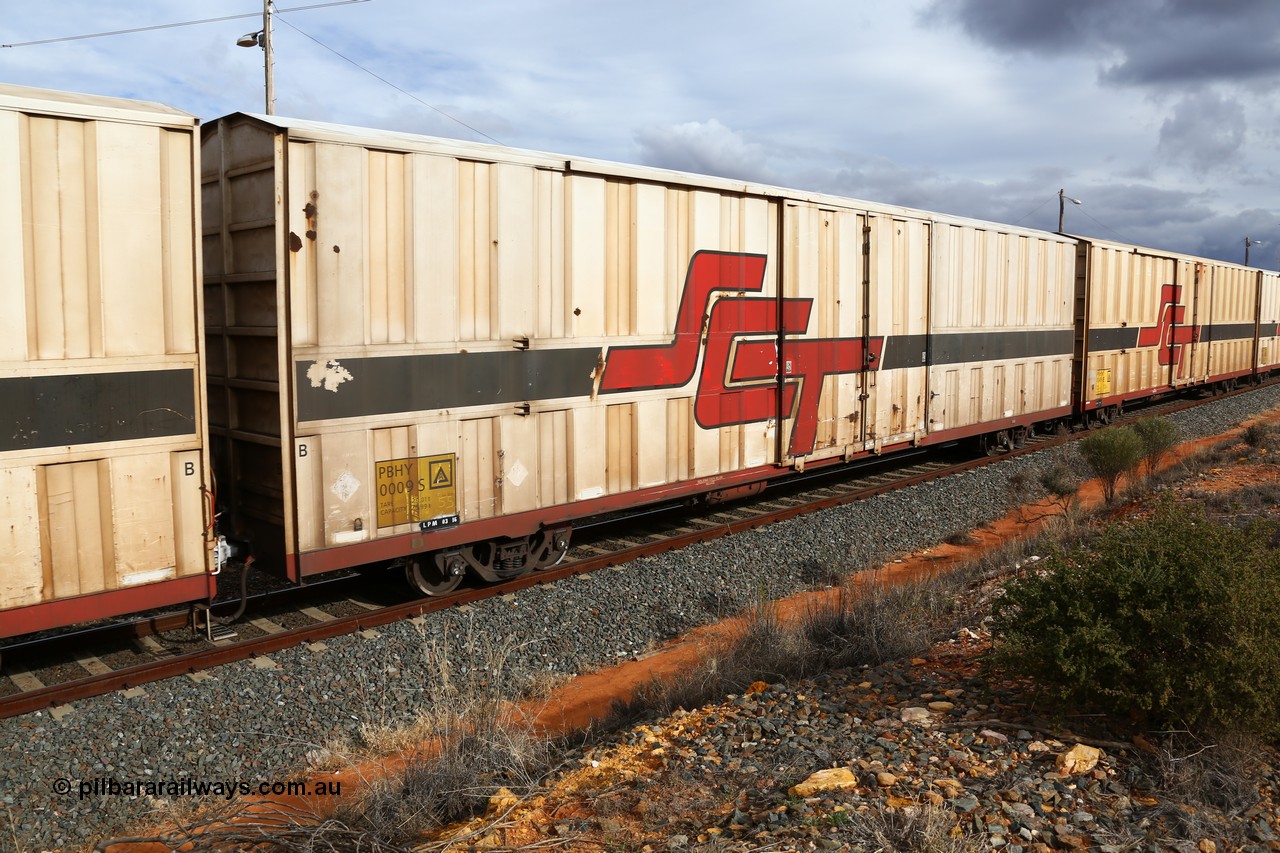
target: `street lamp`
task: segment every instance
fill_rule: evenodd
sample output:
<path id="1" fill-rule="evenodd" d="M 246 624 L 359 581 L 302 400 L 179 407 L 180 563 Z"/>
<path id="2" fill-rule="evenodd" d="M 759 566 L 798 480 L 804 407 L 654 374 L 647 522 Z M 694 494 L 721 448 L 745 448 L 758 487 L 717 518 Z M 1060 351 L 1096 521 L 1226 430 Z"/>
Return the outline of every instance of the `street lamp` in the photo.
<path id="1" fill-rule="evenodd" d="M 272 44 L 272 23 L 271 0 L 263 0 L 263 28 L 259 31 L 243 35 L 237 39 L 236 44 L 242 47 L 261 47 L 264 53 L 265 93 L 266 115 L 274 115 L 275 105 L 273 70 L 274 62 Z"/>
<path id="2" fill-rule="evenodd" d="M 1264 241 L 1253 240 L 1247 236 L 1244 239 L 1245 250 L 1244 261 L 1245 266 L 1249 266 L 1249 253 L 1251 245 L 1265 245 Z"/>
<path id="3" fill-rule="evenodd" d="M 1064 189 L 1059 190 L 1060 209 L 1059 214 L 1058 233 L 1063 233 L 1064 227 L 1065 203 L 1068 201 L 1076 205 L 1081 205 L 1082 201 L 1072 197 L 1066 197 Z"/>

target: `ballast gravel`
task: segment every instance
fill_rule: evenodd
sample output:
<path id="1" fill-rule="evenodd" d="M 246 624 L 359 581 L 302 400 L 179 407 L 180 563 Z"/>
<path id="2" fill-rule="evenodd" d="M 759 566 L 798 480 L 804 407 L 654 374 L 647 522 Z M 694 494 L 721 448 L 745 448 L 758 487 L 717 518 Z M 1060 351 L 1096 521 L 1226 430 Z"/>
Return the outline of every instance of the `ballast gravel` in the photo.
<path id="1" fill-rule="evenodd" d="M 443 649 L 458 676 L 484 667 L 495 645 L 509 646 L 503 678 L 516 688 L 535 680 L 569 676 L 641 654 L 658 643 L 755 601 L 762 593 L 774 599 L 803 589 L 828 569 L 854 569 L 895 554 L 925 547 L 1004 514 L 1020 482 L 1062 459 L 1076 465 L 1074 449 L 1054 449 L 712 542 L 430 616 L 271 655 L 269 661 L 247 661 L 219 668 L 198 682 L 185 677 L 79 702 L 58 720 L 45 711 L 0 721 L 0 847 L 26 851 L 88 848 L 102 838 L 126 835 L 163 821 L 170 809 L 188 810 L 203 799 L 181 793 L 164 802 L 125 793 L 128 786 L 250 785 L 283 781 L 307 766 L 308 756 L 331 744 L 358 739 L 362 725 L 385 726 L 412 720 L 440 676 L 438 654 Z M 1188 439 L 1223 432 L 1250 416 L 1280 404 L 1280 386 L 1205 405 L 1169 416 Z"/>

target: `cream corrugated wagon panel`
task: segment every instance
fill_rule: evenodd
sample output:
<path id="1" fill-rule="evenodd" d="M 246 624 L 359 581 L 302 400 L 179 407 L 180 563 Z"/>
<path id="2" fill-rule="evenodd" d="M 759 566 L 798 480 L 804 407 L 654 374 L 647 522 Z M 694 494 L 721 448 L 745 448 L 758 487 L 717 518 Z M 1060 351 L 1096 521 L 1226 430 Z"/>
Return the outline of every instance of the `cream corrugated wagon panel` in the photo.
<path id="1" fill-rule="evenodd" d="M 365 344 L 367 290 L 365 232 L 366 208 L 364 150 L 351 146 L 319 144 L 315 150 L 318 200 L 317 293 L 318 345 L 325 347 L 357 346 Z"/>
<path id="2" fill-rule="evenodd" d="M 458 162 L 453 158 L 414 154 L 412 173 L 414 280 L 414 340 L 419 343 L 451 342 L 458 339 L 459 311 L 459 175 Z"/>
<path id="3" fill-rule="evenodd" d="M 32 116 L 25 121 L 28 131 L 23 152 L 26 182 L 22 197 L 30 218 L 26 236 L 29 351 L 39 359 L 56 359 L 103 354 L 98 270 L 97 221 L 94 211 L 96 203 L 92 123 L 74 123 Z"/>
<path id="4" fill-rule="evenodd" d="M 165 352 L 163 313 L 164 300 L 164 274 L 158 249 L 161 245 L 161 180 L 156 164 L 160 156 L 160 129 L 127 125 L 100 124 L 96 125 L 98 203 L 96 211 L 99 245 L 104 352 L 108 356 L 158 354 Z"/>
<path id="5" fill-rule="evenodd" d="M 298 234 L 300 226 L 291 224 L 292 231 L 300 239 L 301 245 L 299 251 L 289 251 L 286 256 L 289 269 L 291 340 L 294 347 L 313 346 L 318 343 L 319 323 L 317 259 L 320 251 L 317 234 L 308 227 L 313 224 L 301 216 L 307 205 L 319 203 L 319 199 L 313 202 L 311 196 L 316 184 L 316 145 L 306 144 L 290 145 L 287 166 L 288 185 L 290 197 L 284 203 L 284 211 L 277 207 L 272 213 L 272 218 L 288 217 L 291 210 L 298 217 L 304 231 Z M 206 198 L 214 193 L 205 192 Z"/>
<path id="6" fill-rule="evenodd" d="M 623 403 L 606 406 L 606 441 L 607 445 L 606 466 L 606 489 L 608 494 L 617 494 L 633 490 L 635 486 L 635 413 L 633 404 Z"/>
<path id="7" fill-rule="evenodd" d="M 564 338 L 566 323 L 566 225 L 564 175 L 548 170 L 537 170 L 534 175 L 537 210 L 545 212 L 538 220 L 536 281 L 537 295 L 537 337 L 547 339 Z"/>
<path id="8" fill-rule="evenodd" d="M 668 480 L 672 482 L 679 481 L 691 476 L 690 464 L 691 460 L 691 437 L 694 426 L 692 420 L 692 400 L 688 396 L 667 400 L 667 445 L 669 449 L 668 462 Z"/>
<path id="9" fill-rule="evenodd" d="M 321 496 L 324 502 L 324 534 L 326 545 L 347 544 L 373 538 L 376 534 L 374 467 L 370 458 L 369 437 L 365 431 L 327 433 L 323 439 L 323 455 L 320 466 Z"/>
<path id="10" fill-rule="evenodd" d="M 910 293 L 899 303 L 905 314 L 905 328 L 908 335 L 923 335 L 928 333 L 928 298 L 931 269 L 931 246 L 933 225 L 925 221 L 907 220 L 905 234 L 899 237 L 901 252 L 909 259 L 894 286 Z M 926 412 L 925 395 L 928 370 L 922 366 L 905 372 L 902 395 L 899 404 L 901 408 L 897 434 L 905 438 L 909 433 L 925 430 Z"/>
<path id="11" fill-rule="evenodd" d="M 665 275 L 668 238 L 667 201 L 666 196 L 669 191 L 662 187 L 648 184 L 638 184 L 633 188 L 632 199 L 635 234 L 635 249 L 632 255 L 636 296 L 635 303 L 635 332 L 640 335 L 660 335 L 672 333 L 675 312 L 668 312 L 666 293 L 667 279 Z"/>
<path id="12" fill-rule="evenodd" d="M 47 533 L 48 569 L 52 598 L 59 598 L 103 590 L 106 585 L 104 570 L 115 563 L 111 537 L 110 511 L 111 499 L 109 461 L 103 460 L 45 466 L 41 471 L 44 477 L 41 528 Z"/>
<path id="13" fill-rule="evenodd" d="M 367 224 L 365 235 L 367 265 L 368 328 L 364 339 L 372 344 L 383 344 L 391 340 L 389 328 L 393 302 L 391 277 L 395 274 L 389 263 L 388 255 L 394 242 L 393 230 L 399 217 L 390 214 L 389 209 L 395 204 L 396 192 L 393 158 L 399 159 L 399 155 L 370 150 L 366 153 L 367 207 Z M 398 261 L 395 267 L 402 269 Z"/>
<path id="14" fill-rule="evenodd" d="M 120 587 L 175 577 L 176 551 L 174 542 L 173 487 L 171 480 L 171 459 L 169 453 L 149 453 L 112 459 L 110 466 L 110 488 L 116 559 L 114 585 Z"/>
<path id="15" fill-rule="evenodd" d="M 202 467 L 201 450 L 170 453 L 172 492 L 171 496 L 174 527 L 174 548 L 176 575 L 181 576 L 195 575 L 205 571 L 207 556 L 204 520 L 204 497 L 200 472 Z"/>
<path id="16" fill-rule="evenodd" d="M 538 508 L 539 479 L 537 473 L 539 458 L 539 419 L 533 416 L 507 415 L 497 419 L 500 439 L 497 460 L 499 468 L 497 473 L 501 483 L 501 513 L 508 514 L 529 511 Z"/>
<path id="17" fill-rule="evenodd" d="M 720 441 L 720 458 L 719 463 L 721 472 L 729 472 L 737 470 L 743 467 L 742 456 L 741 439 L 745 426 L 730 426 L 718 430 Z"/>
<path id="18" fill-rule="evenodd" d="M 1208 371 L 1212 374 L 1237 373 L 1248 370 L 1253 366 L 1253 338 L 1256 316 L 1258 276 L 1255 271 L 1225 265 L 1213 264 L 1215 279 L 1210 320 L 1214 327 Z"/>
<path id="19" fill-rule="evenodd" d="M 1280 328 L 1280 275 L 1272 272 L 1263 272 L 1261 279 L 1261 300 L 1259 306 L 1259 317 L 1258 364 L 1259 368 L 1271 367 L 1280 361 L 1280 339 L 1276 336 Z"/>
<path id="20" fill-rule="evenodd" d="M 0 467 L 0 609 L 36 603 L 41 600 L 44 589 L 44 563 L 41 546 L 41 532 L 43 527 L 37 490 L 37 470 L 35 466 Z"/>
<path id="21" fill-rule="evenodd" d="M 774 461 L 775 437 L 776 432 L 775 419 L 771 418 L 761 423 L 747 424 L 742 427 L 742 467 L 756 467 L 768 464 Z"/>
<path id="22" fill-rule="evenodd" d="M 20 137 L 25 123 L 17 112 L 0 110 L 0 361 L 26 360 L 27 356 L 27 298 L 26 287 L 28 264 L 24 248 L 23 207 L 23 166 L 20 152 L 23 147 Z M 6 595 L 0 588 L 0 607 L 5 606 Z"/>
<path id="23" fill-rule="evenodd" d="M 570 480 L 568 459 L 570 451 L 569 443 L 568 410 L 557 410 L 539 413 L 538 452 L 539 505 L 544 507 L 563 504 L 570 501 Z"/>
<path id="24" fill-rule="evenodd" d="M 692 454 L 691 475 L 695 477 L 711 476 L 720 472 L 721 458 L 721 452 L 720 431 L 716 429 L 704 429 L 691 419 L 689 424 L 692 434 L 690 441 Z"/>
<path id="25" fill-rule="evenodd" d="M 200 238 L 196 233 L 194 217 L 195 203 L 193 195 L 199 185 L 192 171 L 192 134 L 185 132 L 162 131 L 163 174 L 161 196 L 162 213 L 161 236 L 165 265 L 163 291 L 166 296 L 166 353 L 193 353 L 197 351 L 196 304 L 196 291 L 192 285 L 196 280 L 196 254 L 192 241 Z"/>
<path id="26" fill-rule="evenodd" d="M 634 330 L 634 303 L 635 295 L 632 276 L 633 266 L 632 262 L 631 187 L 614 181 L 605 181 L 605 216 L 604 317 L 605 334 L 611 337 L 631 335 Z"/>
<path id="27" fill-rule="evenodd" d="M 492 517 L 498 513 L 497 498 L 495 493 L 496 455 L 493 417 L 463 421 L 459 424 L 460 432 L 458 471 L 459 490 L 461 494 L 460 511 L 462 521 L 467 522 Z"/>
<path id="28" fill-rule="evenodd" d="M 956 280 L 962 269 L 964 248 L 961 229 L 956 226 L 942 223 L 935 226 L 933 240 L 933 250 L 934 254 L 930 319 L 934 329 L 947 328 L 955 324 L 960 305 L 956 295 Z"/>
<path id="29" fill-rule="evenodd" d="M 321 470 L 324 457 L 324 436 L 319 435 L 297 437 L 294 443 L 293 466 L 295 483 L 298 548 L 303 552 L 325 547 L 325 501 Z"/>
<path id="30" fill-rule="evenodd" d="M 413 305 L 411 235 L 413 229 L 409 176 L 412 165 L 409 155 L 397 154 L 388 163 L 388 178 L 386 212 L 387 228 L 384 239 L 386 248 L 384 254 L 387 273 L 387 291 L 388 313 L 386 324 L 386 342 L 401 343 L 412 340 Z"/>
<path id="31" fill-rule="evenodd" d="M 668 408 L 667 401 L 662 399 L 639 400 L 635 405 L 636 463 L 636 487 L 643 488 L 665 484 L 668 476 L 668 431 L 667 426 Z"/>
<path id="32" fill-rule="evenodd" d="M 820 217 L 821 227 L 818 234 L 819 244 L 817 272 L 817 295 L 806 336 L 821 338 L 849 337 L 855 335 L 855 329 L 842 329 L 840 325 L 841 280 L 840 267 L 845 261 L 838 249 L 838 235 L 841 219 L 837 211 L 823 211 Z M 838 376 L 812 377 L 823 383 L 818 403 L 816 436 L 812 455 L 820 456 L 837 444 L 839 412 Z"/>
<path id="33" fill-rule="evenodd" d="M 1025 288 L 1032 284 L 1032 280 L 1026 277 L 1028 257 L 1025 238 L 1020 235 L 1000 234 L 1003 247 L 1001 293 L 1002 314 L 999 318 L 997 327 L 1022 327 L 1028 325 L 1028 295 Z"/>
<path id="34" fill-rule="evenodd" d="M 497 307 L 498 322 L 495 338 L 504 341 L 537 336 L 536 322 L 538 227 L 545 213 L 536 207 L 535 172 L 530 166 L 503 165 L 495 166 L 496 218 L 497 222 L 493 240 L 496 259 Z"/>
<path id="35" fill-rule="evenodd" d="M 989 230 L 983 230 L 977 235 L 980 270 L 981 293 L 980 313 L 975 326 L 982 326 L 1003 311 L 1002 298 L 1003 294 L 1000 279 L 1001 254 L 998 234 Z"/>
<path id="36" fill-rule="evenodd" d="M 458 165 L 459 202 L 457 211 L 459 244 L 458 338 L 467 341 L 489 341 L 497 318 L 494 297 L 493 230 L 495 226 L 491 184 L 496 167 L 488 163 L 464 161 Z"/>
<path id="37" fill-rule="evenodd" d="M 569 410 L 569 420 L 571 491 L 571 500 L 588 500 L 606 495 L 608 450 L 607 431 L 607 406 L 594 406 L 587 408 L 577 408 Z"/>
<path id="38" fill-rule="evenodd" d="M 603 336 L 605 331 L 606 227 L 606 190 L 604 180 L 574 175 L 566 178 L 566 215 L 569 225 L 569 249 L 567 261 L 567 283 L 569 319 L 568 332 L 570 337 L 590 338 Z"/>

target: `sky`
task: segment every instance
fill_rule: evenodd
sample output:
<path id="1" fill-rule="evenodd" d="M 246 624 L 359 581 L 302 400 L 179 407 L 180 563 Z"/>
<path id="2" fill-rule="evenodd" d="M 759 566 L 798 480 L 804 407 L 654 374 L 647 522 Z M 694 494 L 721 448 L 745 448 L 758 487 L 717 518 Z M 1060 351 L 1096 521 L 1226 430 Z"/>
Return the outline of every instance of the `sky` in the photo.
<path id="1" fill-rule="evenodd" d="M 274 25 L 276 112 L 280 115 L 465 139 L 709 174 L 1055 231 L 1061 190 L 1083 203 L 1066 207 L 1067 232 L 1242 263 L 1248 236 L 1251 265 L 1276 269 L 1280 259 L 1280 0 L 759 0 L 623 3 L 577 0 L 371 0 L 326 8 L 300 9 L 324 0 L 279 0 Z M 46 0 L 0 0 L 0 45 L 1 82 L 160 101 L 209 120 L 235 111 L 264 111 L 262 50 L 236 47 L 237 36 L 262 28 L 259 0 Z M 20 43 L 235 15 L 243 19 L 38 45 Z"/>

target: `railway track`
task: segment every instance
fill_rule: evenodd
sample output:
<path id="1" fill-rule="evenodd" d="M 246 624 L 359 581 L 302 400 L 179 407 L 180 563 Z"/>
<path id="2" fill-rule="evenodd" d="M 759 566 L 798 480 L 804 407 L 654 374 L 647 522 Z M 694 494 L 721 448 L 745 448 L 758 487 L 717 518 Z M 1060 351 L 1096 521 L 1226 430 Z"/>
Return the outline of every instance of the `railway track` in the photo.
<path id="1" fill-rule="evenodd" d="M 0 683 L 0 719 L 47 709 L 56 716 L 66 714 L 72 702 L 120 690 L 144 690 L 147 683 L 178 677 L 205 678 L 205 671 L 224 664 L 266 656 L 281 649 L 363 631 L 554 581 L 834 507 L 1062 444 L 1084 433 L 1033 437 L 1022 447 L 995 455 L 957 459 L 945 447 L 868 460 L 852 468 L 810 472 L 768 489 L 757 498 L 694 510 L 669 506 L 578 527 L 569 559 L 561 565 L 498 584 L 464 589 L 436 598 L 404 600 L 404 589 L 389 579 L 371 582 L 369 576 L 352 575 L 302 587 L 291 587 L 250 597 L 244 620 L 219 628 L 210 639 L 192 628 L 190 612 L 173 612 L 4 645 Z M 1194 407 L 1207 399 L 1174 398 L 1152 403 L 1121 416 L 1120 422 Z M 1218 400 L 1255 390 L 1246 388 L 1208 399 Z"/>

